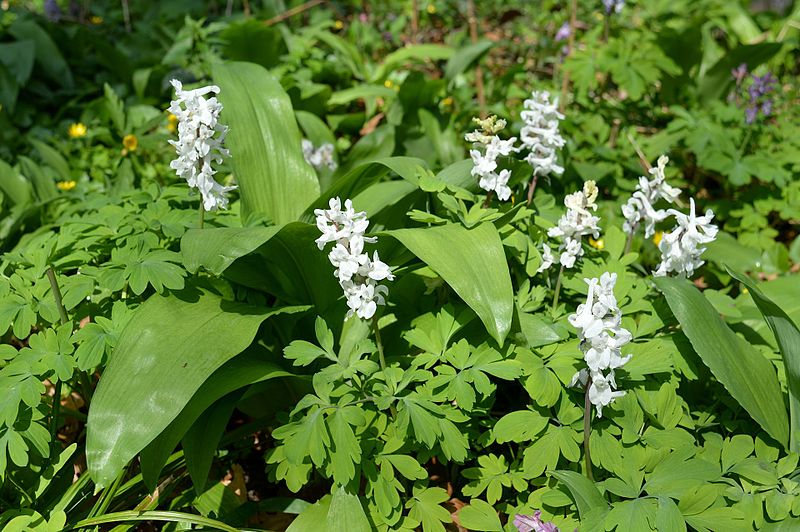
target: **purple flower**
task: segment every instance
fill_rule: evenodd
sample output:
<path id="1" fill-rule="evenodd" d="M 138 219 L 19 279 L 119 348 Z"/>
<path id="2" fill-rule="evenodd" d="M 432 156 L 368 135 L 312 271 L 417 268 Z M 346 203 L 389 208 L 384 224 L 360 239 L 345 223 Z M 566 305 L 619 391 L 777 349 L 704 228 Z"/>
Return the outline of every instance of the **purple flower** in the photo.
<path id="1" fill-rule="evenodd" d="M 745 110 L 746 125 L 752 124 L 756 120 L 758 112 L 758 108 L 754 106 L 748 106 Z"/>
<path id="2" fill-rule="evenodd" d="M 43 11 L 45 16 L 50 22 L 57 23 L 60 19 L 62 15 L 62 12 L 56 0 L 45 0 L 43 7 Z"/>
<path id="3" fill-rule="evenodd" d="M 543 523 L 541 520 L 541 510 L 536 510 L 533 515 L 527 515 L 517 514 L 514 519 L 513 523 L 517 528 L 519 532 L 559 532 L 559 529 L 551 522 Z"/>
<path id="4" fill-rule="evenodd" d="M 623 8 L 625 3 L 624 0 L 602 0 L 606 15 L 610 15 L 612 12 L 619 13 Z"/>
<path id="5" fill-rule="evenodd" d="M 767 99 L 765 100 L 764 100 L 761 107 L 761 111 L 764 116 L 770 116 L 772 111 L 772 101 L 771 99 Z"/>
<path id="6" fill-rule="evenodd" d="M 742 63 L 736 68 L 731 71 L 733 77 L 738 86 L 742 82 L 747 75 L 748 71 L 746 63 Z"/>
<path id="7" fill-rule="evenodd" d="M 555 36 L 555 42 L 559 42 L 564 40 L 568 38 L 571 34 L 571 30 L 569 22 L 564 22 L 557 32 Z"/>

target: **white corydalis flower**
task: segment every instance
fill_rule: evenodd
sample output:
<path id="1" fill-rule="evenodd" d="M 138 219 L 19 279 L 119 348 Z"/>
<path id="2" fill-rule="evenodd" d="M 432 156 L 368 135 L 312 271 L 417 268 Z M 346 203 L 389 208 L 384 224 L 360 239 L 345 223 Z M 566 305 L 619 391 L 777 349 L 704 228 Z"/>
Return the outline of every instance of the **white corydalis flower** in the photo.
<path id="1" fill-rule="evenodd" d="M 616 274 L 605 272 L 600 278 L 584 279 L 588 286 L 588 292 L 586 302 L 578 306 L 576 313 L 569 316 L 568 320 L 578 331 L 578 336 L 581 341 L 580 347 L 583 352 L 587 367 L 575 374 L 569 386 L 573 386 L 579 382 L 584 386 L 591 381 L 588 392 L 590 402 L 595 405 L 598 417 L 602 417 L 602 408 L 608 406 L 615 398 L 623 396 L 625 392 L 616 390 L 615 369 L 622 367 L 630 360 L 631 355 L 622 357 L 621 348 L 631 340 L 631 332 L 621 327 L 621 315 L 613 290 L 617 278 Z"/>
<path id="2" fill-rule="evenodd" d="M 369 319 L 374 316 L 378 305 L 386 304 L 384 297 L 388 292 L 388 287 L 378 284 L 379 281 L 395 279 L 389 266 L 380 260 L 376 250 L 371 258 L 364 250 L 364 243 L 374 243 L 377 238 L 364 236 L 369 223 L 365 212 L 356 212 L 350 199 L 345 200 L 345 207 L 343 210 L 339 197 L 330 199 L 328 209 L 315 209 L 316 224 L 322 234 L 316 241 L 318 247 L 321 251 L 328 242 L 335 242 L 334 246 L 328 255 L 329 260 L 335 268 L 335 274 L 343 291 L 349 309 L 348 317 L 354 314 L 363 319 Z"/>
<path id="3" fill-rule="evenodd" d="M 305 161 L 310 165 L 316 169 L 327 168 L 334 171 L 338 166 L 334 158 L 334 146 L 330 143 L 324 143 L 317 148 L 314 145 L 309 139 L 302 139 L 302 149 Z"/>
<path id="4" fill-rule="evenodd" d="M 659 199 L 663 199 L 670 203 L 674 203 L 680 194 L 679 189 L 671 186 L 666 182 L 664 169 L 669 160 L 667 156 L 662 155 L 657 162 L 657 166 L 650 169 L 651 179 L 641 176 L 632 197 L 622 207 L 622 212 L 625 218 L 623 228 L 626 233 L 632 234 L 643 220 L 645 227 L 645 238 L 649 238 L 655 233 L 655 224 L 667 218 L 668 212 L 662 209 L 657 209 L 653 206 Z"/>
<path id="5" fill-rule="evenodd" d="M 501 139 L 496 133 L 503 129 L 507 123 L 503 120 L 493 116 L 483 120 L 473 119 L 482 128 L 466 135 L 465 139 L 479 146 L 469 151 L 473 162 L 472 175 L 479 178 L 479 186 L 488 192 L 494 192 L 500 201 L 507 201 L 511 196 L 512 192 L 508 184 L 511 174 L 509 170 L 504 169 L 497 172 L 498 164 L 497 159 L 501 156 L 506 156 L 519 150 L 514 145 L 516 141 L 515 137 L 505 140 Z"/>
<path id="6" fill-rule="evenodd" d="M 528 150 L 525 160 L 531 165 L 535 176 L 552 174 L 561 175 L 565 169 L 557 164 L 557 151 L 563 147 L 565 142 L 559 131 L 559 123 L 564 117 L 558 110 L 558 97 L 550 103 L 550 93 L 546 91 L 533 91 L 530 99 L 524 101 L 525 110 L 521 112 L 520 116 L 524 123 L 520 133 L 520 140 L 524 148 Z"/>
<path id="7" fill-rule="evenodd" d="M 661 262 L 653 275 L 658 276 L 665 276 L 670 273 L 691 277 L 696 269 L 703 265 L 704 261 L 700 257 L 706 248 L 702 246 L 715 240 L 719 228 L 711 222 L 715 214 L 708 208 L 704 216 L 696 216 L 694 199 L 690 197 L 690 210 L 688 216 L 672 208 L 668 212 L 676 217 L 677 224 L 671 232 L 664 234 L 658 246 L 662 256 Z"/>
<path id="8" fill-rule="evenodd" d="M 220 163 L 230 154 L 223 144 L 228 127 L 219 123 L 218 119 L 223 107 L 214 95 L 206 99 L 206 95 L 219 93 L 219 87 L 214 85 L 191 90 L 183 90 L 181 82 L 174 79 L 170 81 L 175 89 L 176 99 L 171 102 L 169 111 L 178 118 L 178 141 L 168 141 L 176 148 L 177 158 L 171 162 L 170 167 L 175 170 L 178 176 L 186 180 L 189 186 L 200 191 L 203 201 L 203 208 L 207 211 L 227 208 L 228 204 L 227 193 L 237 187 L 220 185 L 214 178 L 216 171 L 213 166 Z"/>
<path id="9" fill-rule="evenodd" d="M 567 195 L 564 201 L 567 211 L 559 220 L 557 226 L 548 230 L 548 236 L 561 239 L 559 263 L 566 268 L 572 268 L 579 257 L 583 255 L 583 248 L 581 244 L 582 236 L 590 235 L 595 239 L 599 238 L 600 230 L 598 226 L 600 218 L 592 214 L 597 208 L 596 200 L 598 195 L 598 190 L 594 181 L 586 181 L 583 190 Z"/>

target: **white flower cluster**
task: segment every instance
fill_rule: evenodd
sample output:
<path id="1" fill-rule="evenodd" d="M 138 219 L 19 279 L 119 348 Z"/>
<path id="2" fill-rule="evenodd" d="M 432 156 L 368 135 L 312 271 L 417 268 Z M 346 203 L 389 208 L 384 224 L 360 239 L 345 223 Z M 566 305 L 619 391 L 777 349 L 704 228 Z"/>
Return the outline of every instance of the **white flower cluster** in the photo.
<path id="1" fill-rule="evenodd" d="M 559 220 L 558 225 L 548 230 L 548 236 L 561 238 L 562 242 L 559 247 L 560 255 L 558 262 L 566 268 L 572 268 L 577 258 L 583 255 L 583 248 L 581 244 L 581 237 L 587 235 L 592 235 L 595 239 L 599 238 L 599 218 L 591 213 L 597 209 L 596 199 L 599 191 L 594 182 L 590 180 L 584 183 L 583 190 L 567 195 L 564 201 L 567 211 Z M 545 244 L 543 253 L 544 261 L 539 271 L 549 268 L 554 261 L 549 247 Z"/>
<path id="2" fill-rule="evenodd" d="M 378 306 L 385 304 L 384 295 L 388 294 L 388 287 L 378 284 L 378 281 L 395 279 L 388 265 L 382 262 L 375 251 L 372 259 L 363 251 L 365 243 L 374 243 L 377 238 L 364 236 L 369 223 L 365 212 L 355 212 L 351 200 L 347 199 L 343 211 L 340 198 L 332 198 L 329 202 L 329 209 L 315 209 L 316 223 L 322 234 L 316 241 L 318 247 L 321 251 L 328 242 L 336 242 L 328 257 L 336 269 L 335 274 L 343 291 L 349 308 L 348 317 L 354 314 L 363 319 L 373 318 Z"/>
<path id="3" fill-rule="evenodd" d="M 507 201 L 511 196 L 511 190 L 507 183 L 511 175 L 510 170 L 504 169 L 497 172 L 498 165 L 497 158 L 501 156 L 506 156 L 519 150 L 515 147 L 516 137 L 503 141 L 496 133 L 503 129 L 507 123 L 503 120 L 493 116 L 484 120 L 473 119 L 482 128 L 465 135 L 465 140 L 484 146 L 484 150 L 475 149 L 469 150 L 473 162 L 472 175 L 479 178 L 479 186 L 486 191 L 493 191 L 501 201 Z"/>
<path id="4" fill-rule="evenodd" d="M 302 139 L 302 149 L 304 158 L 307 163 L 316 169 L 326 167 L 330 170 L 336 170 L 337 164 L 333 157 L 334 151 L 334 146 L 330 143 L 324 143 L 319 148 L 315 148 L 314 144 L 309 139 Z"/>
<path id="5" fill-rule="evenodd" d="M 227 208 L 228 204 L 226 193 L 237 188 L 219 185 L 213 177 L 216 172 L 212 165 L 221 163 L 230 153 L 222 146 L 228 129 L 225 125 L 220 124 L 218 119 L 222 106 L 214 95 L 206 100 L 205 96 L 210 93 L 219 93 L 219 87 L 214 85 L 193 90 L 183 91 L 181 81 L 173 79 L 171 83 L 175 89 L 177 99 L 170 102 L 169 111 L 178 118 L 178 141 L 168 141 L 176 148 L 177 158 L 171 162 L 170 167 L 176 170 L 177 175 L 187 181 L 190 187 L 199 189 L 203 199 L 203 208 L 207 211 Z"/>
<path id="6" fill-rule="evenodd" d="M 663 199 L 673 204 L 680 194 L 680 190 L 669 185 L 666 181 L 664 170 L 669 160 L 667 156 L 662 155 L 657 162 L 657 166 L 650 169 L 651 179 L 641 175 L 638 184 L 631 198 L 622 207 L 622 211 L 625 218 L 623 228 L 626 233 L 634 233 L 641 222 L 645 222 L 645 238 L 649 238 L 655 233 L 655 224 L 667 218 L 668 212 L 663 209 L 655 209 L 654 205 L 659 199 Z"/>
<path id="7" fill-rule="evenodd" d="M 588 393 L 590 402 L 595 405 L 598 417 L 602 417 L 602 409 L 618 397 L 622 396 L 625 392 L 616 390 L 615 369 L 620 368 L 630 360 L 631 355 L 623 357 L 620 349 L 631 340 L 631 332 L 621 327 L 621 315 L 613 290 L 617 278 L 616 274 L 605 272 L 600 278 L 584 279 L 588 286 L 587 302 L 578 306 L 576 313 L 568 317 L 569 322 L 578 330 L 578 336 L 581 341 L 580 346 L 588 367 L 580 370 L 573 378 L 570 387 L 580 382 L 584 386 L 590 382 Z"/>
<path id="8" fill-rule="evenodd" d="M 557 150 L 564 146 L 565 141 L 559 132 L 559 123 L 564 117 L 558 110 L 558 97 L 550 103 L 550 93 L 546 91 L 533 91 L 530 99 L 524 101 L 525 109 L 519 115 L 525 124 L 520 131 L 520 141 L 529 151 L 525 159 L 532 167 L 534 175 L 562 174 L 565 169 L 557 164 Z"/>
<path id="9" fill-rule="evenodd" d="M 671 232 L 664 234 L 659 244 L 662 260 L 654 275 L 659 276 L 665 276 L 669 273 L 676 273 L 690 277 L 704 262 L 700 257 L 706 248 L 700 246 L 710 243 L 715 239 L 719 228 L 711 223 L 714 215 L 710 209 L 706 211 L 705 216 L 696 216 L 694 199 L 690 197 L 690 213 L 686 215 L 674 209 L 669 209 L 669 214 L 675 215 L 677 224 Z"/>

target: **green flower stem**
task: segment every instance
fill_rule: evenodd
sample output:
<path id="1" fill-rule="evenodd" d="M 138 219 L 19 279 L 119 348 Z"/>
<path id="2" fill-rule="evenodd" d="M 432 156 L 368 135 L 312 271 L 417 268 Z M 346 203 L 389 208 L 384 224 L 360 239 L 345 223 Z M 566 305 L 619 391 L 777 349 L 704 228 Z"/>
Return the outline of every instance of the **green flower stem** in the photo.
<path id="1" fill-rule="evenodd" d="M 386 365 L 385 360 L 380 332 L 378 324 L 378 318 L 376 314 L 372 321 L 372 325 L 375 337 L 379 358 L 380 365 L 382 370 L 386 370 Z"/>
<path id="2" fill-rule="evenodd" d="M 627 237 L 626 241 L 623 255 L 627 255 L 631 250 L 633 240 L 635 232 L 638 228 L 638 222 L 632 227 L 630 232 Z"/>
<path id="3" fill-rule="evenodd" d="M 586 384 L 585 390 L 584 413 L 584 436 L 583 440 L 585 464 L 586 474 L 589 480 L 594 481 L 593 476 L 590 452 L 591 417 L 591 402 L 589 396 L 589 389 L 591 385 L 591 377 L 589 377 Z"/>
<path id="4" fill-rule="evenodd" d="M 60 316 L 61 324 L 67 324 L 69 320 L 66 310 L 63 304 L 63 298 L 52 266 L 49 266 L 46 273 L 51 286 L 51 290 Z M 56 442 L 57 438 L 58 422 L 60 406 L 62 386 L 62 381 L 58 380 L 55 384 L 50 423 L 50 429 L 51 443 Z"/>
<path id="5" fill-rule="evenodd" d="M 85 519 L 76 523 L 73 527 L 68 527 L 64 530 L 73 530 L 78 528 L 91 527 L 103 524 L 122 522 L 141 521 L 158 521 L 182 523 L 189 523 L 217 530 L 229 532 L 239 532 L 238 530 L 219 521 L 197 515 L 182 512 L 168 511 L 123 511 L 121 512 L 110 513 L 103 516 Z"/>
<path id="6" fill-rule="evenodd" d="M 204 223 L 205 211 L 203 203 L 201 198 L 199 209 L 199 227 L 201 230 L 204 226 Z"/>
<path id="7" fill-rule="evenodd" d="M 552 309 L 555 310 L 558 304 L 560 291 L 561 287 L 563 274 L 565 269 L 563 263 L 560 268 L 554 292 L 554 296 L 552 304 Z"/>

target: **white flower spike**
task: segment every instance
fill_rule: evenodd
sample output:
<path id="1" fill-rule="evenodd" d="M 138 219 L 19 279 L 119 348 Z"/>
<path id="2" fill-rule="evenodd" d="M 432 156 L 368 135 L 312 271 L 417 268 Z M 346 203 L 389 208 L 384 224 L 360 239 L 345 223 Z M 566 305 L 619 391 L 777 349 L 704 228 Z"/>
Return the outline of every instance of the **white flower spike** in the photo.
<path id="1" fill-rule="evenodd" d="M 691 197 L 689 216 L 671 208 L 668 212 L 676 217 L 677 224 L 671 232 L 665 233 L 659 243 L 662 259 L 660 264 L 654 274 L 656 276 L 665 276 L 670 273 L 691 277 L 694 273 L 704 262 L 700 257 L 706 248 L 702 246 L 715 240 L 719 228 L 711 222 L 715 214 L 710 209 L 702 216 L 695 216 L 695 200 Z"/>
<path id="2" fill-rule="evenodd" d="M 473 119 L 482 128 L 464 136 L 466 140 L 483 147 L 483 151 L 477 148 L 469 151 L 473 162 L 472 175 L 479 178 L 479 186 L 488 192 L 494 192 L 499 200 L 506 201 L 510 199 L 512 192 L 508 184 L 511 174 L 509 170 L 504 169 L 497 172 L 498 165 L 497 160 L 499 156 L 506 156 L 519 150 L 515 145 L 516 137 L 504 140 L 495 134 L 504 128 L 507 123 L 503 120 L 493 116 L 484 120 Z"/>
<path id="3" fill-rule="evenodd" d="M 580 347 L 583 352 L 587 367 L 575 374 L 570 385 L 573 386 L 579 382 L 585 386 L 591 380 L 588 392 L 590 402 L 595 405 L 598 417 L 602 417 L 602 409 L 610 404 L 615 398 L 623 396 L 625 392 L 616 390 L 615 369 L 622 367 L 630 360 L 631 355 L 623 357 L 620 349 L 631 340 L 631 332 L 621 327 L 621 315 L 613 290 L 617 278 L 616 274 L 605 272 L 600 278 L 584 279 L 588 286 L 587 302 L 578 306 L 575 314 L 569 316 L 568 320 L 578 331 L 578 336 L 581 341 Z"/>
<path id="4" fill-rule="evenodd" d="M 316 241 L 318 247 L 321 251 L 328 242 L 336 242 L 328 256 L 331 263 L 335 268 L 335 274 L 343 291 L 349 309 L 348 317 L 354 314 L 363 319 L 371 319 L 377 310 L 377 306 L 385 304 L 384 296 L 388 293 L 388 288 L 377 283 L 384 280 L 392 281 L 394 277 L 388 265 L 381 261 L 376 250 L 371 258 L 363 251 L 365 243 L 374 243 L 377 238 L 364 236 L 369 223 L 365 212 L 355 212 L 351 200 L 346 199 L 344 211 L 339 197 L 330 199 L 328 209 L 315 209 L 316 225 L 322 234 Z"/>
<path id="5" fill-rule="evenodd" d="M 565 169 L 557 164 L 557 151 L 564 146 L 565 141 L 559 132 L 559 123 L 564 117 L 558 110 L 558 98 L 554 98 L 553 102 L 550 101 L 550 93 L 546 91 L 533 91 L 530 99 L 524 101 L 525 110 L 521 112 L 520 116 L 524 123 L 520 133 L 520 140 L 524 148 L 529 151 L 525 159 L 532 167 L 534 176 L 554 174 L 561 175 Z"/>
<path id="6" fill-rule="evenodd" d="M 632 197 L 621 207 L 625 220 L 623 228 L 626 233 L 633 233 L 643 221 L 645 225 L 645 238 L 649 238 L 655 233 L 655 224 L 667 218 L 668 212 L 662 209 L 657 209 L 653 206 L 659 199 L 663 199 L 670 203 L 674 203 L 680 194 L 679 189 L 671 186 L 666 182 L 664 170 L 669 160 L 667 156 L 662 155 L 657 162 L 657 166 L 650 169 L 651 179 L 641 176 Z"/>
<path id="7" fill-rule="evenodd" d="M 557 226 L 548 230 L 548 236 L 563 239 L 559 247 L 560 255 L 558 262 L 566 268 L 573 268 L 577 258 L 583 255 L 583 248 L 581 244 L 582 236 L 590 235 L 595 239 L 599 238 L 600 231 L 598 224 L 600 219 L 591 213 L 597 210 L 596 200 L 599 193 L 594 181 L 586 181 L 582 190 L 566 196 L 564 203 L 568 211 L 560 218 Z"/>
<path id="8" fill-rule="evenodd" d="M 215 96 L 206 99 L 207 94 L 217 94 L 220 90 L 218 86 L 212 85 L 193 90 L 183 90 L 181 82 L 173 79 L 171 83 L 175 89 L 176 97 L 170 104 L 169 111 L 178 118 L 178 141 L 168 141 L 176 148 L 177 158 L 171 162 L 170 167 L 175 170 L 178 176 L 186 180 L 190 187 L 199 189 L 203 199 L 203 208 L 207 211 L 227 208 L 228 204 L 227 193 L 237 187 L 234 186 L 222 186 L 213 178 L 216 171 L 212 166 L 222 163 L 223 159 L 229 156 L 228 150 L 224 148 L 223 144 L 228 128 L 218 122 L 219 115 L 223 108 Z"/>
<path id="9" fill-rule="evenodd" d="M 316 169 L 327 168 L 334 171 L 338 166 L 333 156 L 334 152 L 334 146 L 330 143 L 323 143 L 319 148 L 315 148 L 314 144 L 308 139 L 302 139 L 302 149 L 305 161 L 310 165 Z"/>

